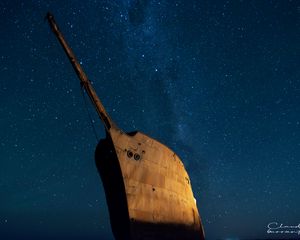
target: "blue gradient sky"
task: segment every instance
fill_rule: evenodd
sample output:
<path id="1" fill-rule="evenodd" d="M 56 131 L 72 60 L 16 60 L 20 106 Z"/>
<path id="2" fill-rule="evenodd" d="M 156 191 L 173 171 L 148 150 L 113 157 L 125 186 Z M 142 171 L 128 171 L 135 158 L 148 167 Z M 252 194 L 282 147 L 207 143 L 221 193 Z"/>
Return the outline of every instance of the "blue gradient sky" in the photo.
<path id="1" fill-rule="evenodd" d="M 71 66 L 44 18 L 47 11 L 51 11 L 97 91 L 112 118 L 125 131 L 139 130 L 157 139 L 172 148 L 182 159 L 190 175 L 194 192 L 203 221 L 207 239 L 227 238 L 231 237 L 252 239 L 263 238 L 295 238 L 297 235 L 267 235 L 267 224 L 274 221 L 289 225 L 297 225 L 300 221 L 300 189 L 299 185 L 300 157 L 300 120 L 299 1 L 73 1 L 11 1 L 5 0 L 0 2 L 0 73 L 0 122 L 0 239 L 46 238 L 79 239 L 112 239 L 107 208 L 103 188 L 94 163 L 94 152 L 97 141 L 91 126 L 80 91 L 79 82 Z M 104 129 L 90 104 L 89 109 L 95 122 L 98 137 L 104 137 Z"/>

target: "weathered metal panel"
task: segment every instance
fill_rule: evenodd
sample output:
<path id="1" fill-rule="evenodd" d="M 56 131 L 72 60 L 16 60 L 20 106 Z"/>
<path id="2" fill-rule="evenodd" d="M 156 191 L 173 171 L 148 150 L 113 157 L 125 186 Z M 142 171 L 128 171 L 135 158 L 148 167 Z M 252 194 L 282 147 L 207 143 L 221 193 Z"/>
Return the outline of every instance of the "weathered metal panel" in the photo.
<path id="1" fill-rule="evenodd" d="M 118 159 L 123 178 L 130 221 L 131 229 L 131 239 L 182 239 L 177 237 L 185 231 L 185 239 L 204 239 L 204 235 L 199 214 L 193 194 L 189 177 L 180 159 L 174 152 L 164 145 L 142 133 L 138 132 L 134 135 L 130 136 L 115 128 L 111 128 L 109 132 L 115 148 L 118 149 L 117 154 Z M 139 231 L 147 224 L 147 229 L 153 231 L 150 237 L 148 232 Z M 164 232 L 168 229 L 173 231 L 173 233 L 168 233 L 166 237 Z M 135 158 L 138 153 L 139 157 Z"/>

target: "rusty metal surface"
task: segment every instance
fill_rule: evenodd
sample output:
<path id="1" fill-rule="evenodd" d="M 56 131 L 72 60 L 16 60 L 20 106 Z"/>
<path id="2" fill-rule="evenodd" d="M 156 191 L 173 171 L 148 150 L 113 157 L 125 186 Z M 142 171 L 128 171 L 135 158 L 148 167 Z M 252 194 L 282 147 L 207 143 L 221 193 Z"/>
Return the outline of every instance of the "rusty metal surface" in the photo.
<path id="1" fill-rule="evenodd" d="M 204 233 L 195 200 L 193 194 L 189 177 L 179 157 L 170 149 L 156 140 L 142 133 L 138 132 L 126 134 L 115 125 L 107 113 L 91 84 L 77 60 L 73 52 L 66 42 L 55 21 L 53 16 L 48 12 L 47 17 L 52 30 L 58 39 L 69 59 L 82 85 L 85 89 L 96 109 L 105 127 L 107 135 L 106 138 L 100 141 L 97 147 L 95 156 L 96 164 L 100 173 L 106 194 L 107 204 L 109 208 L 111 225 L 115 238 L 124 240 L 157 239 L 204 239 Z"/>
<path id="2" fill-rule="evenodd" d="M 147 232 L 141 232 L 135 225 L 135 223 L 141 226 L 142 224 L 150 226 L 160 225 L 160 229 L 164 229 L 163 226 L 169 229 L 174 226 L 173 233 L 168 233 L 158 232 L 151 239 L 158 239 L 162 236 L 169 236 L 169 239 L 179 239 L 177 230 L 184 232 L 185 239 L 203 239 L 204 235 L 199 214 L 193 194 L 190 180 L 182 162 L 176 154 L 166 146 L 142 133 L 138 132 L 133 136 L 128 135 L 115 128 L 111 128 L 109 132 L 113 142 L 120 166 L 124 183 L 131 227 L 131 235 L 132 239 L 145 239 Z M 193 238 L 189 238 L 189 234 L 192 234 Z"/>

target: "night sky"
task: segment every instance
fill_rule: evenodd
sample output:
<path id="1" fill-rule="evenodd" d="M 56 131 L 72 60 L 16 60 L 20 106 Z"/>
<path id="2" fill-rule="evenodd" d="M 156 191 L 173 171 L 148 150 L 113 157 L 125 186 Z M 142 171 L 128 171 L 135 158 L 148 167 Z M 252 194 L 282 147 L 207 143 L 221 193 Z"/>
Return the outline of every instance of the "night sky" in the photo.
<path id="1" fill-rule="evenodd" d="M 0 75 L 0 239 L 113 239 L 104 192 L 94 161 L 94 152 L 98 139 L 105 137 L 104 128 L 91 104 L 85 105 L 78 79 L 65 54 L 44 18 L 47 11 L 51 11 L 70 45 L 73 49 L 111 117 L 125 131 L 139 130 L 169 146 L 180 156 L 190 176 L 194 193 L 203 222 L 207 239 L 297 238 L 297 234 L 267 234 L 267 226 L 271 221 L 294 226 L 300 224 L 300 66 L 300 28 L 300 1 L 204 1 L 200 0 L 164 1 L 119 1 L 115 0 L 91 1 L 18 1 L 1 0 L 0 5 Z M 95 136 L 88 112 L 96 129 Z"/>

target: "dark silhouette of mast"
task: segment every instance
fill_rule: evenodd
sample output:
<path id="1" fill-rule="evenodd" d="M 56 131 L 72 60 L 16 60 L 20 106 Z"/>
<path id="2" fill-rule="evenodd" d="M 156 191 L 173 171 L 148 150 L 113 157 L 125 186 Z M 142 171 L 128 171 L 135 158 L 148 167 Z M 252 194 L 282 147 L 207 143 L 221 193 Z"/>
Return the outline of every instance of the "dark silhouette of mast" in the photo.
<path id="1" fill-rule="evenodd" d="M 76 58 L 75 55 L 72 50 L 68 45 L 63 35 L 60 31 L 56 23 L 52 14 L 48 12 L 46 16 L 52 30 L 58 39 L 62 46 L 75 71 L 82 85 L 86 91 L 90 99 L 94 105 L 100 117 L 104 124 L 107 131 L 112 127 L 113 127 L 117 128 L 107 113 L 102 103 L 96 93 L 91 83 L 87 77 L 80 64 Z"/>

